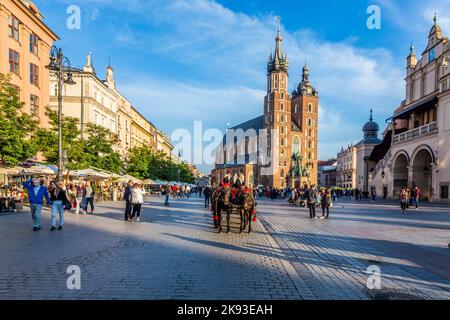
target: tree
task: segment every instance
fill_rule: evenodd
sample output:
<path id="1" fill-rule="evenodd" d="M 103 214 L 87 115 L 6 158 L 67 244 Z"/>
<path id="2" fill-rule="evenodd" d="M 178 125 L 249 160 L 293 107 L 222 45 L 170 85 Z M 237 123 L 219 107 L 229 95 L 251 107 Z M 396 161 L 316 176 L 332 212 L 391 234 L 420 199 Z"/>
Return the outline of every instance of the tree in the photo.
<path id="1" fill-rule="evenodd" d="M 152 153 L 150 148 L 142 147 L 135 147 L 130 149 L 128 153 L 127 160 L 127 173 L 131 175 L 141 179 L 145 179 L 151 177 L 150 169 L 151 167 L 150 163 L 152 159 Z"/>
<path id="2" fill-rule="evenodd" d="M 87 124 L 87 130 L 86 132 L 88 137 L 85 141 L 85 155 L 90 165 L 102 169 L 114 172 L 118 174 L 122 174 L 123 168 L 123 162 L 119 154 L 113 150 L 113 146 L 118 142 L 118 138 L 107 129 L 98 125 L 92 124 Z"/>
<path id="3" fill-rule="evenodd" d="M 151 178 L 152 179 L 158 179 L 170 181 L 177 181 L 189 183 L 195 182 L 195 178 L 190 169 L 185 163 L 177 164 L 167 157 L 167 155 L 160 151 L 155 151 L 149 147 L 135 147 L 129 151 L 127 159 L 127 173 L 138 178 L 143 179 Z"/>
<path id="4" fill-rule="evenodd" d="M 0 163 L 9 166 L 13 166 L 22 161 L 25 161 L 35 155 L 37 149 L 34 140 L 34 136 L 37 126 L 37 122 L 29 115 L 21 111 L 24 104 L 20 102 L 19 93 L 15 87 L 10 84 L 10 78 L 0 73 Z"/>
<path id="5" fill-rule="evenodd" d="M 62 116 L 62 148 L 67 151 L 66 167 L 70 170 L 74 170 L 89 167 L 89 162 L 85 155 L 85 143 L 79 138 L 80 132 L 78 128 L 78 119 L 72 117 Z M 40 152 L 41 150 L 48 163 L 54 164 L 58 163 L 58 113 L 48 108 L 46 114 L 48 115 L 50 122 L 50 126 L 48 129 L 40 128 L 37 132 L 37 141 Z"/>
<path id="6" fill-rule="evenodd" d="M 113 146 L 117 141 L 117 137 L 111 134 L 108 129 L 92 124 L 88 124 L 86 133 L 88 137 L 86 140 L 80 139 L 80 130 L 78 127 L 78 119 L 72 117 L 62 116 L 62 140 L 63 150 L 67 151 L 66 167 L 70 170 L 83 169 L 91 166 L 121 174 L 123 170 L 123 163 L 118 153 L 113 150 Z M 37 134 L 39 147 L 49 163 L 58 164 L 58 117 L 57 112 L 47 109 L 47 113 L 50 119 L 50 129 L 39 129 Z"/>

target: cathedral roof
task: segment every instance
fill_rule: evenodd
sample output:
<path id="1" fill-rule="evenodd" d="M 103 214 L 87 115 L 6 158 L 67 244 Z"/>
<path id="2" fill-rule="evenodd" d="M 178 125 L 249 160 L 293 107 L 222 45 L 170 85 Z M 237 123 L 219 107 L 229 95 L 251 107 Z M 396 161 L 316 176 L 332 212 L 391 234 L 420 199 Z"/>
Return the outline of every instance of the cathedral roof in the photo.
<path id="1" fill-rule="evenodd" d="M 378 139 L 379 125 L 374 121 L 373 120 L 373 113 L 371 109 L 370 111 L 370 116 L 369 121 L 363 126 L 364 138 L 357 145 L 357 146 L 365 144 L 380 144 L 382 140 Z"/>
<path id="2" fill-rule="evenodd" d="M 230 128 L 232 130 L 236 130 L 240 129 L 244 131 L 244 132 L 250 129 L 254 129 L 258 135 L 259 131 L 263 129 L 264 125 L 263 120 L 264 120 L 263 115 L 260 116 L 242 123 Z M 223 144 L 226 144 L 226 133 L 223 138 Z"/>
<path id="3" fill-rule="evenodd" d="M 258 130 L 263 129 L 263 117 L 262 115 L 260 116 L 242 123 L 231 128 L 232 129 L 241 129 L 245 131 L 245 130 L 252 129 Z"/>
<path id="4" fill-rule="evenodd" d="M 374 120 L 373 122 L 373 118 L 372 109 L 370 112 L 370 118 L 368 122 L 363 126 L 363 132 L 370 132 L 374 131 L 378 132 L 379 130 L 379 126 Z"/>

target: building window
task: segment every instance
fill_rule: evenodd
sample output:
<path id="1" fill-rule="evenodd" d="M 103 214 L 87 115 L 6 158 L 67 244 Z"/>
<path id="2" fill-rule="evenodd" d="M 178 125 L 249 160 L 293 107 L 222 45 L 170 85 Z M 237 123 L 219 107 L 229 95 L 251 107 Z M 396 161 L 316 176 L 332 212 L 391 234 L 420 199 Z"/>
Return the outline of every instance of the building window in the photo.
<path id="1" fill-rule="evenodd" d="M 30 114 L 33 116 L 39 116 L 39 97 L 34 95 L 30 95 Z"/>
<path id="2" fill-rule="evenodd" d="M 309 104 L 308 107 L 308 112 L 312 112 L 312 104 Z"/>
<path id="3" fill-rule="evenodd" d="M 281 92 L 281 99 L 284 100 L 284 92 Z M 282 105 L 283 105 L 283 104 L 282 103 Z"/>
<path id="4" fill-rule="evenodd" d="M 440 196 L 441 199 L 448 199 L 449 197 L 449 185 L 441 185 Z"/>
<path id="5" fill-rule="evenodd" d="M 19 41 L 19 21 L 16 17 L 11 15 L 8 19 L 8 26 L 9 36 L 17 41 Z"/>
<path id="6" fill-rule="evenodd" d="M 19 65 L 20 67 L 19 60 L 19 53 L 11 49 L 9 49 L 9 64 L 10 72 L 15 73 L 13 74 L 19 75 Z"/>
<path id="7" fill-rule="evenodd" d="M 284 103 L 281 103 L 281 111 L 284 111 Z"/>
<path id="8" fill-rule="evenodd" d="M 38 56 L 38 36 L 34 34 L 30 34 L 30 52 L 37 56 Z"/>
<path id="9" fill-rule="evenodd" d="M 38 86 L 39 86 L 39 70 L 38 66 L 35 65 L 31 63 L 30 66 L 30 83 L 35 85 Z"/>
<path id="10" fill-rule="evenodd" d="M 298 105 L 295 105 L 294 112 L 297 113 L 298 113 Z"/>
<path id="11" fill-rule="evenodd" d="M 297 154 L 295 153 L 300 152 L 300 139 L 298 137 L 294 137 L 293 144 L 293 149 L 292 147 L 293 153 L 293 154 Z"/>

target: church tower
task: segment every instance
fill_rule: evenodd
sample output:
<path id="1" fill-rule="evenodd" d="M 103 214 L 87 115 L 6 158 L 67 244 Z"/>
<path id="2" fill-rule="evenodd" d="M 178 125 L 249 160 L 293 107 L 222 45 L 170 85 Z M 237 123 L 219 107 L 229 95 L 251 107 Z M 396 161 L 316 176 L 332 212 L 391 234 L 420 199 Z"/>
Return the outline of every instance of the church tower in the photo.
<path id="1" fill-rule="evenodd" d="M 317 185 L 317 179 L 318 135 L 318 116 L 319 100 L 318 91 L 311 85 L 309 78 L 309 69 L 305 61 L 305 63 L 302 72 L 301 82 L 296 90 L 292 94 L 292 131 L 300 131 L 300 146 L 299 150 L 302 158 L 302 162 L 306 169 L 309 178 L 307 179 L 309 183 Z M 293 132 L 293 140 L 294 138 L 296 132 Z"/>
<path id="2" fill-rule="evenodd" d="M 271 52 L 267 66 L 267 94 L 264 100 L 264 127 L 267 131 L 268 136 L 267 147 L 267 156 L 271 165 L 271 174 L 264 174 L 260 174 L 266 185 L 282 188 L 287 186 L 286 179 L 289 169 L 291 152 L 289 140 L 290 140 L 291 116 L 291 99 L 288 90 L 288 69 L 289 67 L 287 55 L 284 55 L 282 49 L 282 39 L 279 24 L 276 39 L 276 45 L 274 53 Z M 262 169 L 267 173 L 267 167 Z"/>

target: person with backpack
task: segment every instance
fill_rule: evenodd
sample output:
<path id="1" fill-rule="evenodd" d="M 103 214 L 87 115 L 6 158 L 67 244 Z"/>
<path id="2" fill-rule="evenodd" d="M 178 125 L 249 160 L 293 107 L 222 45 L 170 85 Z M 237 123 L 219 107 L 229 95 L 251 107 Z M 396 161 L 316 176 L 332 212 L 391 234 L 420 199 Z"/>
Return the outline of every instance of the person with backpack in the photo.
<path id="1" fill-rule="evenodd" d="M 56 214 L 59 213 L 59 225 L 57 230 L 63 230 L 64 222 L 64 210 L 67 202 L 71 203 L 70 202 L 64 189 L 64 185 L 62 181 L 52 181 L 49 188 L 50 198 L 52 203 L 51 222 L 52 226 L 50 231 L 56 231 Z"/>

